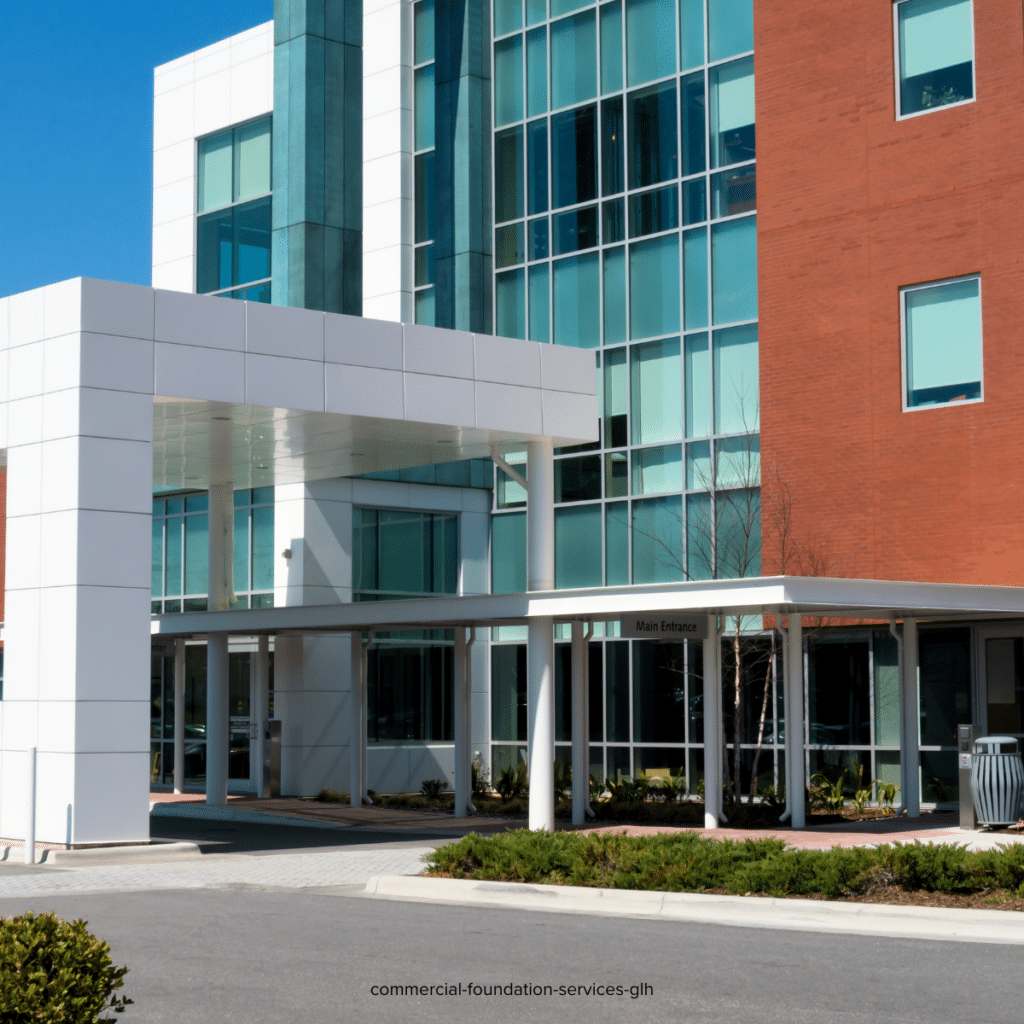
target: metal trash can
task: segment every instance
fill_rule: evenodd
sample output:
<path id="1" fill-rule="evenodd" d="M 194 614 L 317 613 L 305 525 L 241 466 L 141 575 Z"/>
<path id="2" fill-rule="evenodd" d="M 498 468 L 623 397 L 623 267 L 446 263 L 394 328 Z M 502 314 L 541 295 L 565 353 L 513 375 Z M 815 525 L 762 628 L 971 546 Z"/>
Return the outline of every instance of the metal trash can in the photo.
<path id="1" fill-rule="evenodd" d="M 971 768 L 970 786 L 979 825 L 1000 826 L 1016 824 L 1021 817 L 1024 800 L 1024 765 L 1017 750 L 1018 740 L 1009 736 L 987 736 L 976 739 Z"/>

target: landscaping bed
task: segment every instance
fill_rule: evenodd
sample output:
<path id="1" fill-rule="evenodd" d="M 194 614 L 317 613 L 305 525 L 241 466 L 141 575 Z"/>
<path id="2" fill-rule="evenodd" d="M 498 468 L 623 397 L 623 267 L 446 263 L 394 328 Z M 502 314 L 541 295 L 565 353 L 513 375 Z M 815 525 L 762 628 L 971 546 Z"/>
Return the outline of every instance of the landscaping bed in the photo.
<path id="1" fill-rule="evenodd" d="M 716 840 L 691 832 L 635 837 L 622 834 L 542 833 L 519 830 L 489 837 L 472 834 L 436 850 L 426 858 L 428 876 L 540 884 L 554 884 L 621 889 L 805 898 L 893 904 L 1024 910 L 1024 843 L 994 851 L 971 852 L 954 845 L 902 844 L 822 850 L 788 848 L 781 839 Z"/>

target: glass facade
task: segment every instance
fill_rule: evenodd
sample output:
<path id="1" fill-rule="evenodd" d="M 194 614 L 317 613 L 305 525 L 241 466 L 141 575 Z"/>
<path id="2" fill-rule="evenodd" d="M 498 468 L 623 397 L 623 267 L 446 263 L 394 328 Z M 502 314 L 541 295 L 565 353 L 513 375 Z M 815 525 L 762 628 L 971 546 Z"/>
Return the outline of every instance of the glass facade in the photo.
<path id="1" fill-rule="evenodd" d="M 418 0 L 413 7 L 413 69 L 414 221 L 414 323 L 431 326 L 435 325 L 435 266 L 434 257 L 435 219 L 434 212 L 435 102 L 435 0 Z"/>
<path id="2" fill-rule="evenodd" d="M 756 155 L 752 5 L 749 0 L 620 0 L 602 4 L 535 0 L 493 4 L 494 332 L 500 335 L 593 349 L 602 404 L 601 443 L 555 452 L 555 580 L 559 589 L 760 573 L 757 302 Z M 525 493 L 497 468 L 492 543 L 492 589 L 499 591 L 525 587 Z M 689 732 L 677 733 L 678 747 L 630 730 L 630 714 L 622 713 L 619 728 L 604 732 L 599 742 L 611 745 L 601 771 L 686 766 Z M 605 677 L 654 686 L 653 704 L 677 699 L 672 671 L 648 669 L 662 654 L 652 645 L 615 641 L 627 654 L 617 677 L 603 658 Z M 633 684 L 622 682 L 628 704 Z"/>
<path id="3" fill-rule="evenodd" d="M 917 114 L 947 105 L 968 102 L 974 98 L 973 0 L 904 0 L 894 6 L 896 24 L 898 75 L 898 111 L 901 116 Z"/>
<path id="4" fill-rule="evenodd" d="M 265 118 L 201 140 L 198 144 L 197 217 L 197 292 L 270 303 L 271 167 L 271 118 Z"/>

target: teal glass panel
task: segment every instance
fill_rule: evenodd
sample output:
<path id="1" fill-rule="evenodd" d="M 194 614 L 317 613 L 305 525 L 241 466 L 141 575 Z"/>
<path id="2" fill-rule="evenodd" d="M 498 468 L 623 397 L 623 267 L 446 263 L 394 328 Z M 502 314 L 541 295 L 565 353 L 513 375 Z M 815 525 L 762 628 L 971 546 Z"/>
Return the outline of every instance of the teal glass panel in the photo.
<path id="1" fill-rule="evenodd" d="M 353 590 L 358 591 L 370 591 L 378 589 L 377 580 L 377 510 L 355 507 L 353 511 Z"/>
<path id="2" fill-rule="evenodd" d="M 623 241 L 626 236 L 625 207 L 623 198 L 606 201 L 602 207 L 602 241 L 607 244 Z"/>
<path id="3" fill-rule="evenodd" d="M 166 503 L 162 500 L 154 500 L 152 503 L 152 514 L 155 516 L 159 516 L 164 514 L 166 510 Z"/>
<path id="4" fill-rule="evenodd" d="M 435 103 L 434 94 L 435 66 L 431 64 L 415 71 L 414 76 L 415 105 L 414 128 L 414 148 L 418 150 L 433 148 L 435 135 Z"/>
<path id="5" fill-rule="evenodd" d="M 595 500 L 601 498 L 601 474 L 600 455 L 587 455 L 578 457 L 556 459 L 554 463 L 554 487 L 556 504 Z"/>
<path id="6" fill-rule="evenodd" d="M 628 585 L 629 581 L 628 516 L 628 502 L 606 503 L 605 510 L 605 532 L 606 586 Z M 621 464 L 625 466 L 624 456 Z"/>
<path id="7" fill-rule="evenodd" d="M 527 176 L 528 214 L 545 213 L 548 209 L 548 145 L 547 120 L 531 121 L 527 126 L 527 155 L 528 165 Z"/>
<path id="8" fill-rule="evenodd" d="M 686 489 L 691 490 L 711 489 L 713 483 L 711 469 L 710 446 L 708 441 L 689 443 L 686 447 Z"/>
<path id="9" fill-rule="evenodd" d="M 185 532 L 184 585 L 186 594 L 206 594 L 208 590 L 208 563 L 209 559 L 208 542 L 208 517 L 204 515 L 190 515 L 185 517 Z"/>
<path id="10" fill-rule="evenodd" d="M 714 526 L 710 494 L 698 493 L 686 496 L 686 577 L 695 580 L 705 580 L 713 577 L 713 548 Z"/>
<path id="11" fill-rule="evenodd" d="M 532 117 L 546 112 L 548 108 L 547 38 L 545 29 L 541 28 L 527 33 L 527 116 Z"/>
<path id="12" fill-rule="evenodd" d="M 549 287 L 549 264 L 543 263 L 529 267 L 529 339 L 538 342 L 550 342 Z"/>
<path id="13" fill-rule="evenodd" d="M 737 433 L 758 430 L 759 388 L 758 359 L 758 332 L 756 323 L 714 333 L 714 417 L 716 433 Z"/>
<path id="14" fill-rule="evenodd" d="M 605 447 L 610 448 L 626 447 L 628 440 L 627 430 L 629 393 L 626 348 L 604 352 L 604 409 Z"/>
<path id="15" fill-rule="evenodd" d="M 166 535 L 165 596 L 176 597 L 181 595 L 183 562 L 183 553 L 182 549 L 183 541 L 183 520 L 178 517 L 167 519 Z"/>
<path id="16" fill-rule="evenodd" d="M 758 576 L 761 571 L 761 518 L 760 491 L 755 488 L 720 491 L 716 495 L 716 547 L 717 577 L 722 578 L 740 578 Z"/>
<path id="17" fill-rule="evenodd" d="M 274 589 L 274 506 L 255 507 L 252 512 L 252 589 L 257 591 Z"/>
<path id="18" fill-rule="evenodd" d="M 434 151 L 415 156 L 414 161 L 414 177 L 415 181 L 414 202 L 414 225 L 416 242 L 431 241 L 435 235 L 435 212 L 433 179 L 434 163 Z"/>
<path id="19" fill-rule="evenodd" d="M 712 275 L 712 299 L 713 323 L 718 324 L 757 318 L 757 255 L 756 218 L 751 217 L 712 226 L 711 251 Z"/>
<path id="20" fill-rule="evenodd" d="M 632 338 L 642 338 L 678 332 L 680 321 L 679 240 L 677 234 L 635 243 L 630 248 L 630 333 Z"/>
<path id="21" fill-rule="evenodd" d="M 249 571 L 249 514 L 247 509 L 236 509 L 234 513 L 233 532 L 233 591 L 243 592 L 250 590 Z"/>
<path id="22" fill-rule="evenodd" d="M 253 488 L 252 493 L 252 503 L 256 505 L 274 503 L 274 486 L 266 486 L 261 487 Z"/>
<path id="23" fill-rule="evenodd" d="M 594 0 L 551 0 L 551 17 L 556 18 L 581 8 L 593 5 Z"/>
<path id="24" fill-rule="evenodd" d="M 547 11 L 547 0 L 526 0 L 526 21 L 527 25 L 533 25 L 545 20 L 548 16 Z"/>
<path id="25" fill-rule="evenodd" d="M 491 648 L 491 718 L 492 724 L 491 735 L 493 741 L 525 741 L 527 737 L 527 669 L 526 650 L 524 645 L 496 645 Z"/>
<path id="26" fill-rule="evenodd" d="M 378 590 L 392 593 L 427 593 L 430 589 L 427 580 L 430 553 L 427 546 L 425 517 L 418 513 L 380 509 L 377 513 L 378 521 Z"/>
<path id="27" fill-rule="evenodd" d="M 682 436 L 682 395 L 679 339 L 675 338 L 631 347 L 631 398 L 632 444 L 637 445 L 679 440 Z"/>
<path id="28" fill-rule="evenodd" d="M 233 245 L 234 251 L 233 284 L 256 280 L 270 276 L 271 201 L 268 197 L 245 205 L 234 207 L 234 226 Z"/>
<path id="29" fill-rule="evenodd" d="M 234 172 L 233 193 L 235 201 L 243 201 L 271 192 L 271 123 L 268 118 L 234 129 Z"/>
<path id="30" fill-rule="evenodd" d="M 200 493 L 187 496 L 185 500 L 185 512 L 189 513 L 196 512 L 204 512 L 209 510 L 209 499 L 207 493 Z M 171 502 L 169 502 L 169 511 Z"/>
<path id="31" fill-rule="evenodd" d="M 708 0 L 709 61 L 721 60 L 753 49 L 753 0 Z"/>
<path id="32" fill-rule="evenodd" d="M 233 504 L 235 508 L 243 507 L 252 504 L 252 493 L 250 489 L 236 489 L 233 493 Z"/>
<path id="33" fill-rule="evenodd" d="M 414 62 L 418 64 L 434 60 L 435 50 L 435 0 L 421 0 L 414 5 Z"/>
<path id="34" fill-rule="evenodd" d="M 527 587 L 526 568 L 526 513 L 510 513 L 492 516 L 492 593 L 524 593 Z"/>
<path id="35" fill-rule="evenodd" d="M 625 497 L 628 492 L 628 457 L 626 452 L 612 452 L 605 455 L 605 496 L 610 498 Z"/>
<path id="36" fill-rule="evenodd" d="M 711 178 L 711 215 L 712 219 L 734 216 L 756 210 L 756 165 L 748 164 L 740 167 L 713 174 Z"/>
<path id="37" fill-rule="evenodd" d="M 602 194 L 613 195 L 625 190 L 624 158 L 623 97 L 619 96 L 601 102 L 602 160 Z"/>
<path id="38" fill-rule="evenodd" d="M 428 516 L 431 533 L 431 549 L 429 555 L 432 593 L 456 593 L 458 588 L 458 517 L 453 514 L 449 515 L 433 514 Z"/>
<path id="39" fill-rule="evenodd" d="M 522 263 L 525 257 L 524 234 L 524 226 L 522 222 L 518 222 L 498 227 L 495 231 L 495 249 L 494 256 L 496 270 Z"/>
<path id="40" fill-rule="evenodd" d="M 180 498 L 168 498 L 166 504 L 166 510 L 168 515 L 180 515 L 184 509 L 184 500 Z"/>
<path id="41" fill-rule="evenodd" d="M 683 71 L 704 64 L 704 0 L 680 0 L 680 20 L 681 54 L 680 66 Z"/>
<path id="42" fill-rule="evenodd" d="M 741 436 L 719 439 L 715 444 L 716 467 L 715 472 L 715 486 L 719 488 L 756 487 L 760 486 L 760 440 L 758 434 L 746 434 Z"/>
<path id="43" fill-rule="evenodd" d="M 683 565 L 681 500 L 679 496 L 634 501 L 633 506 L 632 537 L 632 571 L 634 584 L 669 582 L 684 578 Z"/>
<path id="44" fill-rule="evenodd" d="M 683 182 L 683 225 L 689 225 L 707 220 L 707 179 L 702 175 L 701 177 Z"/>
<path id="45" fill-rule="evenodd" d="M 899 662 L 897 641 L 887 631 L 877 630 L 872 633 L 872 656 L 874 676 L 875 722 L 875 743 L 880 746 L 898 746 L 900 741 Z"/>
<path id="46" fill-rule="evenodd" d="M 671 185 L 666 187 L 630 196 L 630 237 L 644 236 L 679 227 L 678 185 Z"/>
<path id="47" fill-rule="evenodd" d="M 706 227 L 684 232 L 684 293 L 685 327 L 690 329 L 708 326 L 708 283 L 707 232 Z"/>
<path id="48" fill-rule="evenodd" d="M 554 115 L 551 119 L 552 145 L 552 207 L 557 208 L 590 201 L 597 197 L 597 128 L 596 105 L 592 105 Z"/>
<path id="49" fill-rule="evenodd" d="M 551 86 L 552 108 L 556 109 L 581 103 L 594 98 L 597 93 L 597 48 L 595 12 L 589 11 L 551 24 Z"/>
<path id="50" fill-rule="evenodd" d="M 494 44 L 494 96 L 495 128 L 523 119 L 523 58 L 522 35 L 517 35 Z M 431 81 L 433 73 L 431 68 Z"/>
<path id="51" fill-rule="evenodd" d="M 647 495 L 680 492 L 683 488 L 682 455 L 680 444 L 635 450 L 632 454 L 632 491 L 634 495 Z"/>
<path id="52" fill-rule="evenodd" d="M 978 278 L 904 291 L 906 350 L 907 406 L 914 407 L 981 398 L 982 352 L 980 293 L 980 281 Z"/>
<path id="53" fill-rule="evenodd" d="M 706 168 L 706 114 L 704 80 L 704 72 L 698 72 L 684 78 L 681 82 L 682 149 L 683 176 L 703 172 Z"/>
<path id="54" fill-rule="evenodd" d="M 748 57 L 729 64 L 711 68 L 709 72 L 711 165 L 717 167 L 752 159 L 756 156 L 755 137 L 755 102 L 753 57 Z"/>
<path id="55" fill-rule="evenodd" d="M 604 345 L 612 345 L 626 341 L 625 251 L 624 247 L 604 250 L 604 292 L 603 296 L 604 308 Z"/>
<path id="56" fill-rule="evenodd" d="M 497 486 L 497 505 L 499 509 L 523 507 L 526 505 L 527 493 L 520 483 L 512 478 L 499 468 L 495 475 Z M 525 477 L 527 473 L 525 452 L 509 453 L 506 457 L 506 461 Z"/>
<path id="57" fill-rule="evenodd" d="M 639 188 L 678 177 L 678 152 L 677 89 L 674 81 L 632 92 L 627 98 L 630 140 L 629 173 L 630 188 Z"/>
<path id="58" fill-rule="evenodd" d="M 622 52 L 622 23 L 621 2 L 603 5 L 600 9 L 601 52 L 601 93 L 605 94 L 621 91 L 623 83 Z"/>
<path id="59" fill-rule="evenodd" d="M 973 24 L 971 0 L 911 0 L 898 6 L 898 18 L 900 81 L 900 114 L 905 115 L 952 103 L 962 102 L 973 97 Z"/>
<path id="60" fill-rule="evenodd" d="M 711 434 L 711 406 L 710 367 L 708 347 L 708 334 L 703 332 L 699 334 L 687 336 L 685 340 L 685 383 L 686 437 L 703 437 Z"/>
<path id="61" fill-rule="evenodd" d="M 420 287 L 435 284 L 435 247 L 431 245 L 418 247 L 415 251 L 415 286 Z"/>
<path id="62" fill-rule="evenodd" d="M 552 216 L 552 255 L 557 256 L 593 247 L 598 244 L 598 207 L 592 206 L 573 210 Z"/>
<path id="63" fill-rule="evenodd" d="M 626 0 L 626 43 L 627 85 L 633 86 L 668 76 L 677 70 L 675 37 L 676 33 L 675 0 Z"/>
<path id="64" fill-rule="evenodd" d="M 495 192 L 494 199 L 496 224 L 523 216 L 524 171 L 523 164 L 523 130 L 521 126 L 495 133 Z"/>
<path id="65" fill-rule="evenodd" d="M 553 267 L 554 343 L 581 348 L 597 348 L 600 344 L 600 305 L 594 301 L 598 294 L 600 270 L 599 257 L 596 252 L 555 261 Z"/>
<path id="66" fill-rule="evenodd" d="M 198 145 L 198 213 L 229 205 L 232 201 L 232 176 L 233 133 L 229 131 L 213 137 L 201 140 Z"/>
<path id="67" fill-rule="evenodd" d="M 494 0 L 493 4 L 494 18 L 494 33 L 496 37 L 501 36 L 521 28 L 523 21 L 523 0 Z"/>
<path id="68" fill-rule="evenodd" d="M 233 210 L 229 209 L 197 218 L 197 292 L 204 293 L 229 287 L 236 282 L 232 280 L 233 274 Z"/>
<path id="69" fill-rule="evenodd" d="M 607 732 L 606 739 L 610 742 L 630 742 L 630 716 L 629 642 L 606 643 L 606 696 Z M 608 774 L 614 778 L 618 774 L 630 775 L 629 749 L 608 748 Z"/>
<path id="70" fill-rule="evenodd" d="M 495 307 L 496 315 L 495 332 L 498 336 L 525 339 L 526 335 L 525 322 L 525 280 L 523 270 L 518 270 L 497 274 L 495 280 Z"/>
<path id="71" fill-rule="evenodd" d="M 434 288 L 427 288 L 415 293 L 415 324 L 430 326 L 436 326 L 436 292 Z"/>
<path id="72" fill-rule="evenodd" d="M 164 527 L 164 520 L 155 518 L 152 522 L 151 571 L 151 594 L 155 597 L 163 597 Z"/>
<path id="73" fill-rule="evenodd" d="M 590 587 L 602 586 L 602 527 L 601 520 L 602 508 L 600 504 L 555 509 L 555 589 Z"/>
<path id="74" fill-rule="evenodd" d="M 545 259 L 550 255 L 549 225 L 548 218 L 543 217 L 528 222 L 528 259 L 532 261 L 536 260 Z"/>

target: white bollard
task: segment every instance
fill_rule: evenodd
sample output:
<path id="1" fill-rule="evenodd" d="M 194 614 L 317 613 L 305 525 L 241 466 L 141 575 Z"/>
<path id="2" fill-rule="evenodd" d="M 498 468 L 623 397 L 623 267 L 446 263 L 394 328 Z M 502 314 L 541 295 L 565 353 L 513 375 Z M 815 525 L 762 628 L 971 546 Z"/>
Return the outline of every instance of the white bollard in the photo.
<path id="1" fill-rule="evenodd" d="M 28 752 L 28 786 L 27 823 L 24 858 L 24 864 L 30 865 L 35 863 L 35 837 L 36 815 L 36 774 L 37 748 L 33 745 Z"/>

